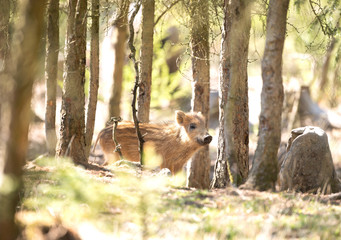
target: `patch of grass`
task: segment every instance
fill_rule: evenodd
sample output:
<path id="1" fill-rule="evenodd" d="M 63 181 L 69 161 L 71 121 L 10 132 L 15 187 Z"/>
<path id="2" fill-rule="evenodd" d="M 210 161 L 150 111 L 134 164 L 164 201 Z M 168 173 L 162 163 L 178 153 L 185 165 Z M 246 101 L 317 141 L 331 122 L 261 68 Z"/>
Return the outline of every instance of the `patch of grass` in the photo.
<path id="1" fill-rule="evenodd" d="M 307 196 L 291 193 L 272 193 L 230 189 L 209 191 L 180 188 L 173 185 L 179 182 L 183 183 L 182 177 L 157 177 L 145 172 L 141 179 L 132 174 L 135 170 L 131 170 L 130 174 L 113 169 L 114 176 L 108 176 L 100 172 L 85 170 L 80 167 L 76 167 L 68 160 L 43 159 L 35 161 L 34 167 L 26 169 L 24 178 L 25 189 L 17 219 L 26 227 L 26 231 L 40 225 L 50 225 L 57 222 L 74 229 L 82 234 L 89 234 L 90 228 L 81 228 L 86 224 L 98 230 L 97 234 L 104 233 L 113 238 L 135 239 L 143 238 L 206 239 L 230 239 L 277 238 L 336 239 L 341 237 L 340 232 L 341 209 L 340 205 L 323 204 L 312 195 Z M 30 231 L 29 239 L 34 239 L 34 231 Z"/>

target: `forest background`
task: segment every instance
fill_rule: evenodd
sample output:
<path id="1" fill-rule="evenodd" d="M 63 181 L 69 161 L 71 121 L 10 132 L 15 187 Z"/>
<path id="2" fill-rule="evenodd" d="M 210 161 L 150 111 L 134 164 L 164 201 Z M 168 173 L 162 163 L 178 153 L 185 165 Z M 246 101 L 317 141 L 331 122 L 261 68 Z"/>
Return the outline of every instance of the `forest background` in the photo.
<path id="1" fill-rule="evenodd" d="M 55 233 L 80 235 L 84 240 L 89 233 L 105 237 L 116 236 L 130 238 L 138 235 L 142 238 L 173 236 L 183 238 L 204 237 L 225 238 L 244 237 L 248 238 L 276 236 L 280 238 L 295 237 L 340 237 L 340 203 L 318 195 L 303 195 L 295 193 L 266 193 L 229 187 L 222 190 L 207 190 L 209 182 L 203 182 L 201 187 L 190 185 L 191 177 L 184 173 L 172 179 L 157 176 L 160 184 L 155 186 L 153 176 L 141 180 L 131 176 L 138 170 L 123 170 L 114 166 L 111 172 L 84 164 L 86 170 L 75 166 L 66 160 L 47 159 L 39 156 L 47 152 L 53 155 L 56 143 L 45 145 L 49 137 L 46 111 L 49 101 L 45 99 L 46 90 L 44 74 L 48 76 L 47 60 L 49 43 L 44 6 L 49 12 L 54 2 L 54 11 L 59 13 L 58 40 L 58 73 L 56 80 L 56 125 L 51 127 L 59 139 L 71 137 L 58 132 L 65 118 L 60 110 L 63 104 L 62 93 L 68 87 L 84 93 L 80 108 L 90 108 L 91 82 L 97 75 L 91 76 L 96 70 L 92 69 L 93 40 L 96 32 L 94 16 L 98 15 L 99 82 L 97 109 L 92 135 L 96 136 L 110 116 L 120 115 L 124 120 L 131 120 L 131 102 L 135 79 L 134 62 L 129 59 L 129 46 L 117 46 L 120 27 L 126 25 L 124 40 L 128 40 L 128 21 L 136 9 L 136 3 L 110 1 L 92 2 L 87 6 L 86 1 L 71 1 L 52 1 L 48 5 L 43 1 L 27 1 L 26 10 L 20 13 L 19 9 L 25 9 L 25 2 L 3 1 L 2 16 L 8 19 L 8 34 L 2 34 L 1 45 L 2 70 L 1 74 L 1 163 L 5 169 L 6 145 L 14 128 L 18 137 L 12 150 L 17 154 L 18 163 L 10 168 L 19 176 L 23 175 L 25 184 L 20 188 L 21 182 L 1 175 L 2 186 L 1 195 L 2 201 L 6 202 L 14 196 L 14 213 L 3 207 L 2 212 L 8 212 L 10 221 L 20 226 L 21 233 L 29 239 L 43 238 Z M 210 120 L 209 125 L 210 133 L 216 137 L 210 148 L 210 155 L 203 158 L 212 179 L 219 146 L 219 106 L 218 99 L 221 74 L 222 36 L 226 19 L 225 14 L 234 7 L 243 8 L 243 4 L 214 1 L 201 3 L 202 10 L 191 1 L 156 1 L 153 34 L 152 65 L 145 71 L 151 73 L 152 83 L 150 109 L 147 120 L 162 121 L 172 120 L 176 109 L 187 111 L 195 108 L 195 78 L 192 64 L 197 60 L 208 61 L 210 88 L 210 103 L 206 101 L 203 107 Z M 326 128 L 335 166 L 339 170 L 341 159 L 339 121 L 340 109 L 340 66 L 339 59 L 341 44 L 338 38 L 340 34 L 340 5 L 338 1 L 291 1 L 287 12 L 282 72 L 284 91 L 296 93 L 294 101 L 284 96 L 283 113 L 287 104 L 298 104 L 302 86 L 309 86 L 311 97 L 325 112 L 332 128 Z M 243 1 L 250 11 L 250 36 L 246 51 L 249 117 L 246 124 L 249 129 L 247 159 L 251 166 L 256 149 L 259 125 L 258 120 L 261 110 L 260 100 L 262 85 L 261 63 L 266 42 L 266 29 L 270 1 Z M 200 9 L 198 22 L 205 21 L 209 24 L 207 42 L 209 50 L 204 57 L 196 57 L 194 47 L 196 9 Z M 114 69 L 119 61 L 114 56 L 120 50 L 126 50 L 125 57 L 121 57 L 123 87 L 119 114 L 112 108 L 118 106 L 112 92 Z M 143 12 L 139 11 L 134 20 L 136 57 L 143 72 L 143 49 L 141 41 Z M 74 68 L 84 72 L 75 86 L 66 82 L 75 80 L 69 53 L 74 50 L 84 62 Z M 296 117 L 300 112 L 290 111 L 295 117 L 281 128 L 281 142 L 287 142 L 291 129 L 302 124 Z M 62 156 L 70 155 L 75 163 L 82 163 L 87 157 L 76 158 L 68 151 L 69 139 L 57 148 L 57 155 Z M 20 111 L 16 113 L 10 100 L 19 85 L 24 91 L 16 105 Z M 235 187 L 246 179 L 242 172 L 238 177 L 238 165 L 232 161 L 230 166 L 237 165 L 232 171 Z M 74 10 L 76 23 L 83 23 L 83 28 L 70 28 L 70 13 Z M 89 162 L 99 163 L 100 149 L 96 149 L 95 155 L 90 155 Z M 85 36 L 73 47 L 72 31 L 78 37 Z M 28 133 L 28 144 L 23 140 L 27 124 L 31 121 Z M 29 110 L 30 86 L 33 91 L 31 107 L 33 115 Z M 40 17 L 39 24 L 30 21 L 31 16 Z M 29 79 L 25 84 L 14 83 L 19 79 Z M 89 154 L 88 136 L 84 156 Z M 202 190 L 183 188 L 186 184 L 190 187 L 197 187 Z M 237 19 L 234 23 L 240 28 L 244 27 Z M 1 227 L 8 227 L 6 221 L 1 221 Z M 246 232 L 244 228 L 252 224 L 250 231 Z M 7 239 L 13 239 L 9 229 Z M 85 110 L 82 115 L 74 115 L 85 119 Z M 205 169 L 202 164 L 193 168 Z M 171 231 L 169 225 L 175 228 L 178 232 Z M 74 148 L 76 154 L 84 151 Z M 155 1 L 142 1 L 142 5 Z M 13 235 L 18 234 L 14 225 Z M 77 52 L 80 47 L 87 50 Z M 314 120 L 309 123 L 319 125 Z M 226 175 L 226 185 L 230 180 Z M 87 118 L 86 125 L 92 121 Z M 263 190 L 272 189 L 267 186 Z"/>

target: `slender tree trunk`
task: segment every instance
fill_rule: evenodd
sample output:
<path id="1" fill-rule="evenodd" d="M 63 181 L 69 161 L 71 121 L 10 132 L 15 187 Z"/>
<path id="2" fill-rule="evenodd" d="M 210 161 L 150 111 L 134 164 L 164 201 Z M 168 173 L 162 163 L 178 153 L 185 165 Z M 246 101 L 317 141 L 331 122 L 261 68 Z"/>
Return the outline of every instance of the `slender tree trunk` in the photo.
<path id="1" fill-rule="evenodd" d="M 226 0 L 224 4 L 225 15 L 221 59 L 220 96 L 220 126 L 217 159 L 212 187 L 222 188 L 227 186 L 228 181 L 236 185 L 240 184 L 246 180 L 249 168 L 248 147 L 249 122 L 248 111 L 248 80 L 247 73 L 248 51 L 251 23 L 251 15 L 250 11 L 251 5 L 251 0 L 246 0 L 240 1 L 236 0 L 228 1 Z"/>
<path id="2" fill-rule="evenodd" d="M 5 65 L 5 61 L 7 57 L 9 50 L 9 29 L 10 9 L 10 0 L 1 0 L 0 3 L 1 3 L 0 14 L 0 64 L 0 71 L 4 70 Z"/>
<path id="3" fill-rule="evenodd" d="M 140 69 L 140 81 L 139 85 L 138 106 L 138 120 L 141 122 L 149 122 L 150 104 L 151 95 L 152 73 L 153 47 L 153 42 L 154 20 L 154 16 L 155 0 L 142 0 L 142 42 L 140 56 L 140 62 L 141 60 Z"/>
<path id="4" fill-rule="evenodd" d="M 129 56 L 132 61 L 134 65 L 135 75 L 135 79 L 134 86 L 132 92 L 133 98 L 131 103 L 133 120 L 136 131 L 138 141 L 139 161 L 140 159 L 141 168 L 143 167 L 144 163 L 143 151 L 144 141 L 143 137 L 140 130 L 139 123 L 137 116 L 136 102 L 137 96 L 137 91 L 139 87 L 139 81 L 140 83 L 139 76 L 139 66 L 137 61 L 136 60 L 136 49 L 133 43 L 134 43 L 134 35 L 135 37 L 134 27 L 133 23 L 136 16 L 139 11 L 141 5 L 141 1 L 137 1 L 134 8 L 129 20 L 129 36 L 128 43 L 130 51 L 131 51 Z"/>
<path id="5" fill-rule="evenodd" d="M 230 3 L 231 24 L 230 47 L 230 65 L 228 89 L 228 100 L 224 108 L 226 123 L 227 124 L 225 128 L 227 139 L 227 144 L 225 149 L 227 152 L 227 158 L 232 170 L 232 174 L 233 180 L 230 179 L 234 184 L 239 185 L 245 182 L 249 171 L 249 124 L 248 91 L 248 78 L 247 73 L 248 55 L 248 51 L 251 23 L 251 0 L 245 0 L 241 1 L 237 0 L 232 0 Z"/>
<path id="6" fill-rule="evenodd" d="M 339 78 L 340 74 L 341 65 L 339 62 L 334 64 L 336 64 L 333 74 L 333 76 L 332 91 L 329 103 L 332 108 L 337 107 L 338 103 L 337 98 L 338 100 L 338 91 L 339 93 L 341 83 Z"/>
<path id="7" fill-rule="evenodd" d="M 11 12 L 10 4 L 10 0 L 1 0 L 0 2 L 1 6 L 0 11 L 0 140 L 1 138 L 0 147 L 0 153 L 5 146 L 5 141 L 3 140 L 7 137 L 6 129 L 8 129 L 8 122 L 5 118 L 6 112 L 8 107 L 7 100 L 9 96 L 8 94 L 10 86 L 9 87 L 8 81 L 4 80 L 7 78 L 7 66 L 9 51 L 9 32 L 10 10 Z M 3 169 L 3 166 L 0 162 L 0 173 Z"/>
<path id="8" fill-rule="evenodd" d="M 332 56 L 332 52 L 334 49 L 336 43 L 336 39 L 337 38 L 333 37 L 330 42 L 328 47 L 326 53 L 323 63 L 322 67 L 321 76 L 319 83 L 320 96 L 318 97 L 321 99 L 323 97 L 326 85 L 328 84 L 328 72 L 330 64 L 331 56 Z"/>
<path id="9" fill-rule="evenodd" d="M 88 158 L 90 151 L 94 128 L 95 122 L 96 111 L 97 101 L 99 82 L 99 14 L 100 16 L 99 7 L 99 0 L 92 0 L 91 11 L 91 16 L 92 21 L 91 26 L 91 38 L 90 61 L 90 75 L 89 100 L 87 109 L 86 134 L 86 157 Z"/>
<path id="10" fill-rule="evenodd" d="M 192 74 L 193 78 L 192 87 L 192 111 L 201 112 L 206 120 L 206 127 L 207 129 L 209 118 L 209 105 L 210 83 L 209 45 L 209 15 L 207 1 L 200 0 L 191 2 L 191 39 L 192 61 Z M 188 165 L 187 180 L 187 184 L 189 187 L 204 188 L 209 188 L 210 161 L 209 154 L 209 149 L 207 145 L 205 148 L 197 152 L 192 158 Z"/>
<path id="11" fill-rule="evenodd" d="M 284 97 L 282 79 L 282 55 L 285 37 L 286 27 L 286 20 L 289 0 L 278 1 L 276 0 L 270 0 L 267 21 L 267 30 L 265 50 L 262 62 L 262 72 L 263 84 L 261 96 L 261 111 L 259 121 L 259 137 L 250 175 L 244 187 L 260 190 L 274 189 L 277 178 L 278 169 L 277 154 L 281 138 L 281 116 Z"/>
<path id="12" fill-rule="evenodd" d="M 115 32 L 114 34 L 115 38 L 114 46 L 115 52 L 115 61 L 113 77 L 113 84 L 111 96 L 109 104 L 109 109 L 110 117 L 119 117 L 121 113 L 120 108 L 122 91 L 123 73 L 123 69 L 125 61 L 126 55 L 126 43 L 128 35 L 127 28 L 128 20 L 129 0 L 123 0 L 119 10 L 119 14 L 114 24 Z"/>
<path id="13" fill-rule="evenodd" d="M 227 134 L 226 130 L 227 122 L 225 110 L 225 107 L 227 103 L 228 92 L 229 74 L 231 66 L 230 65 L 230 60 L 229 41 L 229 36 L 231 36 L 231 24 L 232 18 L 230 12 L 229 0 L 224 0 L 224 19 L 222 37 L 221 51 L 220 58 L 220 67 L 219 90 L 219 129 L 218 138 L 217 159 L 215 165 L 213 180 L 211 186 L 211 187 L 216 188 L 223 188 L 227 186 L 229 181 L 229 172 L 230 174 L 229 164 L 227 160 Z"/>
<path id="14" fill-rule="evenodd" d="M 46 93 L 45 100 L 46 98 L 45 121 L 45 127 L 46 141 L 48 152 L 50 156 L 54 156 L 55 154 L 56 145 L 57 141 L 55 125 L 56 111 L 56 96 L 57 86 L 58 64 L 59 42 L 59 0 L 50 0 L 48 5 L 47 22 L 47 29 L 46 50 L 45 69 L 46 89 Z"/>
<path id="15" fill-rule="evenodd" d="M 26 152 L 28 145 L 28 130 L 31 113 L 30 105 L 32 93 L 32 88 L 39 64 L 39 51 L 35 51 L 40 48 L 41 40 L 41 33 L 44 23 L 44 17 L 46 1 L 42 0 L 30 0 L 22 2 L 26 7 L 24 16 L 22 20 L 24 24 L 18 31 L 22 37 L 14 40 L 18 41 L 14 43 L 14 64 L 11 68 L 9 81 L 15 81 L 13 92 L 13 99 L 11 103 L 10 130 L 6 148 L 5 165 L 4 173 L 11 178 L 13 184 L 10 192 L 6 194 L 1 192 L 0 199 L 0 227 L 1 239 L 8 240 L 17 239 L 18 231 L 14 221 L 16 208 L 19 201 L 19 193 L 22 186 L 22 168 L 25 163 Z"/>
<path id="16" fill-rule="evenodd" d="M 84 86 L 85 82 L 86 44 L 86 34 L 87 20 L 86 16 L 87 6 L 87 1 L 83 0 L 69 0 L 68 23 L 66 41 L 66 60 L 64 66 L 64 77 L 62 103 L 61 118 L 60 139 L 57 151 L 57 156 L 70 156 L 75 163 L 84 164 L 88 163 L 85 151 L 85 101 Z"/>

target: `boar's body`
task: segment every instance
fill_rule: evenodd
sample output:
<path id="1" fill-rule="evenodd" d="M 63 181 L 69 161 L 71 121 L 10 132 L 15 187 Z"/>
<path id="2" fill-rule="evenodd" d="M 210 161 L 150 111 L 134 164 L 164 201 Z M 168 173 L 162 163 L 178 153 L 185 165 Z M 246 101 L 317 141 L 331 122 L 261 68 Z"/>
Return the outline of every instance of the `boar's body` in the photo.
<path id="1" fill-rule="evenodd" d="M 199 113 L 184 113 L 180 111 L 176 111 L 176 123 L 153 124 L 147 123 L 141 123 L 139 126 L 145 142 L 146 147 L 152 146 L 155 152 L 162 157 L 163 160 L 160 168 L 168 168 L 173 174 L 181 170 L 183 166 L 198 149 L 210 143 L 212 138 L 207 132 L 205 128 L 205 122 L 203 116 Z M 133 122 L 122 122 L 118 124 L 115 134 L 117 141 L 121 146 L 121 151 L 124 159 L 136 162 L 139 161 L 138 143 L 135 128 Z M 114 152 L 115 146 L 112 136 L 113 127 L 109 126 L 100 132 L 97 139 L 105 155 L 106 161 L 115 161 L 119 159 L 118 153 Z"/>

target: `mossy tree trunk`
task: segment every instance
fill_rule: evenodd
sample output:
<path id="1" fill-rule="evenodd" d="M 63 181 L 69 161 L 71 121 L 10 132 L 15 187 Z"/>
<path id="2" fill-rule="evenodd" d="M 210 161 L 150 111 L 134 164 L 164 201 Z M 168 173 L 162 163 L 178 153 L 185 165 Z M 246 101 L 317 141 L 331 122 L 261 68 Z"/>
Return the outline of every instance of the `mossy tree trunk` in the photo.
<path id="1" fill-rule="evenodd" d="M 153 38 L 154 24 L 154 20 L 155 0 L 142 0 L 142 39 L 140 55 L 140 80 L 139 84 L 138 105 L 138 120 L 141 122 L 149 122 L 150 105 L 151 97 L 152 72 L 153 52 Z"/>
<path id="2" fill-rule="evenodd" d="M 91 0 L 91 38 L 90 61 L 90 73 L 89 94 L 89 98 L 87 110 L 86 133 L 86 145 L 85 156 L 88 158 L 90 151 L 93 135 L 95 123 L 95 119 L 96 113 L 98 92 L 99 82 L 99 19 L 100 15 L 99 6 L 99 0 Z"/>
<path id="3" fill-rule="evenodd" d="M 14 81 L 14 88 L 12 94 L 13 98 L 11 99 L 9 136 L 6 148 L 4 174 L 9 177 L 6 188 L 10 188 L 9 192 L 0 194 L 0 227 L 1 239 L 8 240 L 17 239 L 18 230 L 15 224 L 15 214 L 17 206 L 19 202 L 19 195 L 22 185 L 22 169 L 25 163 L 26 154 L 28 146 L 28 134 L 29 122 L 31 118 L 31 111 L 30 107 L 32 94 L 32 89 L 33 83 L 38 71 L 40 61 L 39 51 L 35 51 L 41 47 L 41 35 L 44 23 L 44 17 L 46 2 L 45 0 L 31 0 L 21 2 L 25 7 L 25 11 L 22 18 L 17 21 L 21 27 L 17 31 L 21 38 L 17 38 L 13 44 L 13 65 L 9 71 L 8 81 Z"/>
<path id="4" fill-rule="evenodd" d="M 208 1 L 200 0 L 198 1 L 191 1 L 190 6 L 191 43 L 192 61 L 192 74 L 193 78 L 192 85 L 192 111 L 201 112 L 206 120 L 206 127 L 207 129 L 209 118 L 209 106 L 210 84 L 210 74 L 209 51 L 209 13 L 207 3 Z M 187 186 L 192 187 L 205 189 L 209 188 L 210 161 L 209 154 L 209 150 L 208 146 L 206 146 L 196 153 L 188 164 L 187 181 Z"/>
<path id="5" fill-rule="evenodd" d="M 57 141 L 55 124 L 56 114 L 56 95 L 57 87 L 58 65 L 59 43 L 59 0 L 50 0 L 48 5 L 47 18 L 47 26 L 46 47 L 45 70 L 46 91 L 45 102 L 45 127 L 46 141 L 48 152 L 50 156 L 54 156 L 56 148 Z"/>
<path id="6" fill-rule="evenodd" d="M 85 149 L 85 95 L 84 90 L 85 78 L 86 48 L 86 35 L 87 19 L 86 15 L 87 11 L 87 1 L 83 0 L 69 0 L 68 5 L 68 21 L 65 52 L 66 58 L 64 66 L 64 74 L 63 89 L 61 117 L 60 139 L 57 151 L 57 156 L 70 156 L 76 164 L 87 164 L 87 159 Z"/>
<path id="7" fill-rule="evenodd" d="M 0 3 L 1 3 L 0 14 L 0 64 L 0 71 L 4 70 L 5 62 L 9 52 L 9 29 L 10 9 L 10 0 L 1 0 Z"/>
<path id="8" fill-rule="evenodd" d="M 226 186 L 229 181 L 235 185 L 239 185 L 245 181 L 248 175 L 249 167 L 248 147 L 249 141 L 248 136 L 249 132 L 248 97 L 248 78 L 247 73 L 248 55 L 248 51 L 251 23 L 251 0 L 245 0 L 241 1 L 235 0 L 230 1 L 225 1 L 224 6 L 225 17 L 224 22 L 224 30 L 222 43 L 220 83 L 220 117 L 219 144 L 214 176 L 212 187 L 216 187 L 221 188 Z"/>
<path id="9" fill-rule="evenodd" d="M 8 93 L 8 89 L 10 88 L 8 83 L 5 79 L 7 78 L 7 66 L 10 47 L 9 35 L 10 15 L 11 9 L 10 4 L 10 0 L 1 0 L 0 2 L 1 6 L 0 11 L 0 138 L 5 139 L 7 135 L 6 130 L 8 127 L 8 121 L 5 119 L 7 110 L 8 107 L 6 103 L 9 96 Z M 4 140 L 0 144 L 0 150 L 4 149 L 5 145 Z M 0 171 L 2 171 L 2 167 L 0 163 Z"/>
<path id="10" fill-rule="evenodd" d="M 109 111 L 110 117 L 119 117 L 121 113 L 120 107 L 121 103 L 122 88 L 123 76 L 123 68 L 125 63 L 126 55 L 126 44 L 128 36 L 128 13 L 130 1 L 128 0 L 121 0 L 119 8 L 118 16 L 114 23 L 114 31 L 113 35 L 115 36 L 114 44 L 115 56 L 115 62 L 113 76 L 113 82 L 112 91 L 109 103 Z"/>
<path id="11" fill-rule="evenodd" d="M 286 22 L 289 0 L 277 1 L 279 0 L 270 0 L 267 21 L 267 29 L 265 50 L 262 62 L 262 74 L 263 84 L 261 96 L 261 111 L 259 119 L 259 137 L 250 175 L 244 187 L 263 191 L 270 189 L 274 189 L 277 178 L 278 169 L 277 154 L 281 138 L 281 116 L 284 96 L 282 78 L 282 55 L 286 30 Z"/>

